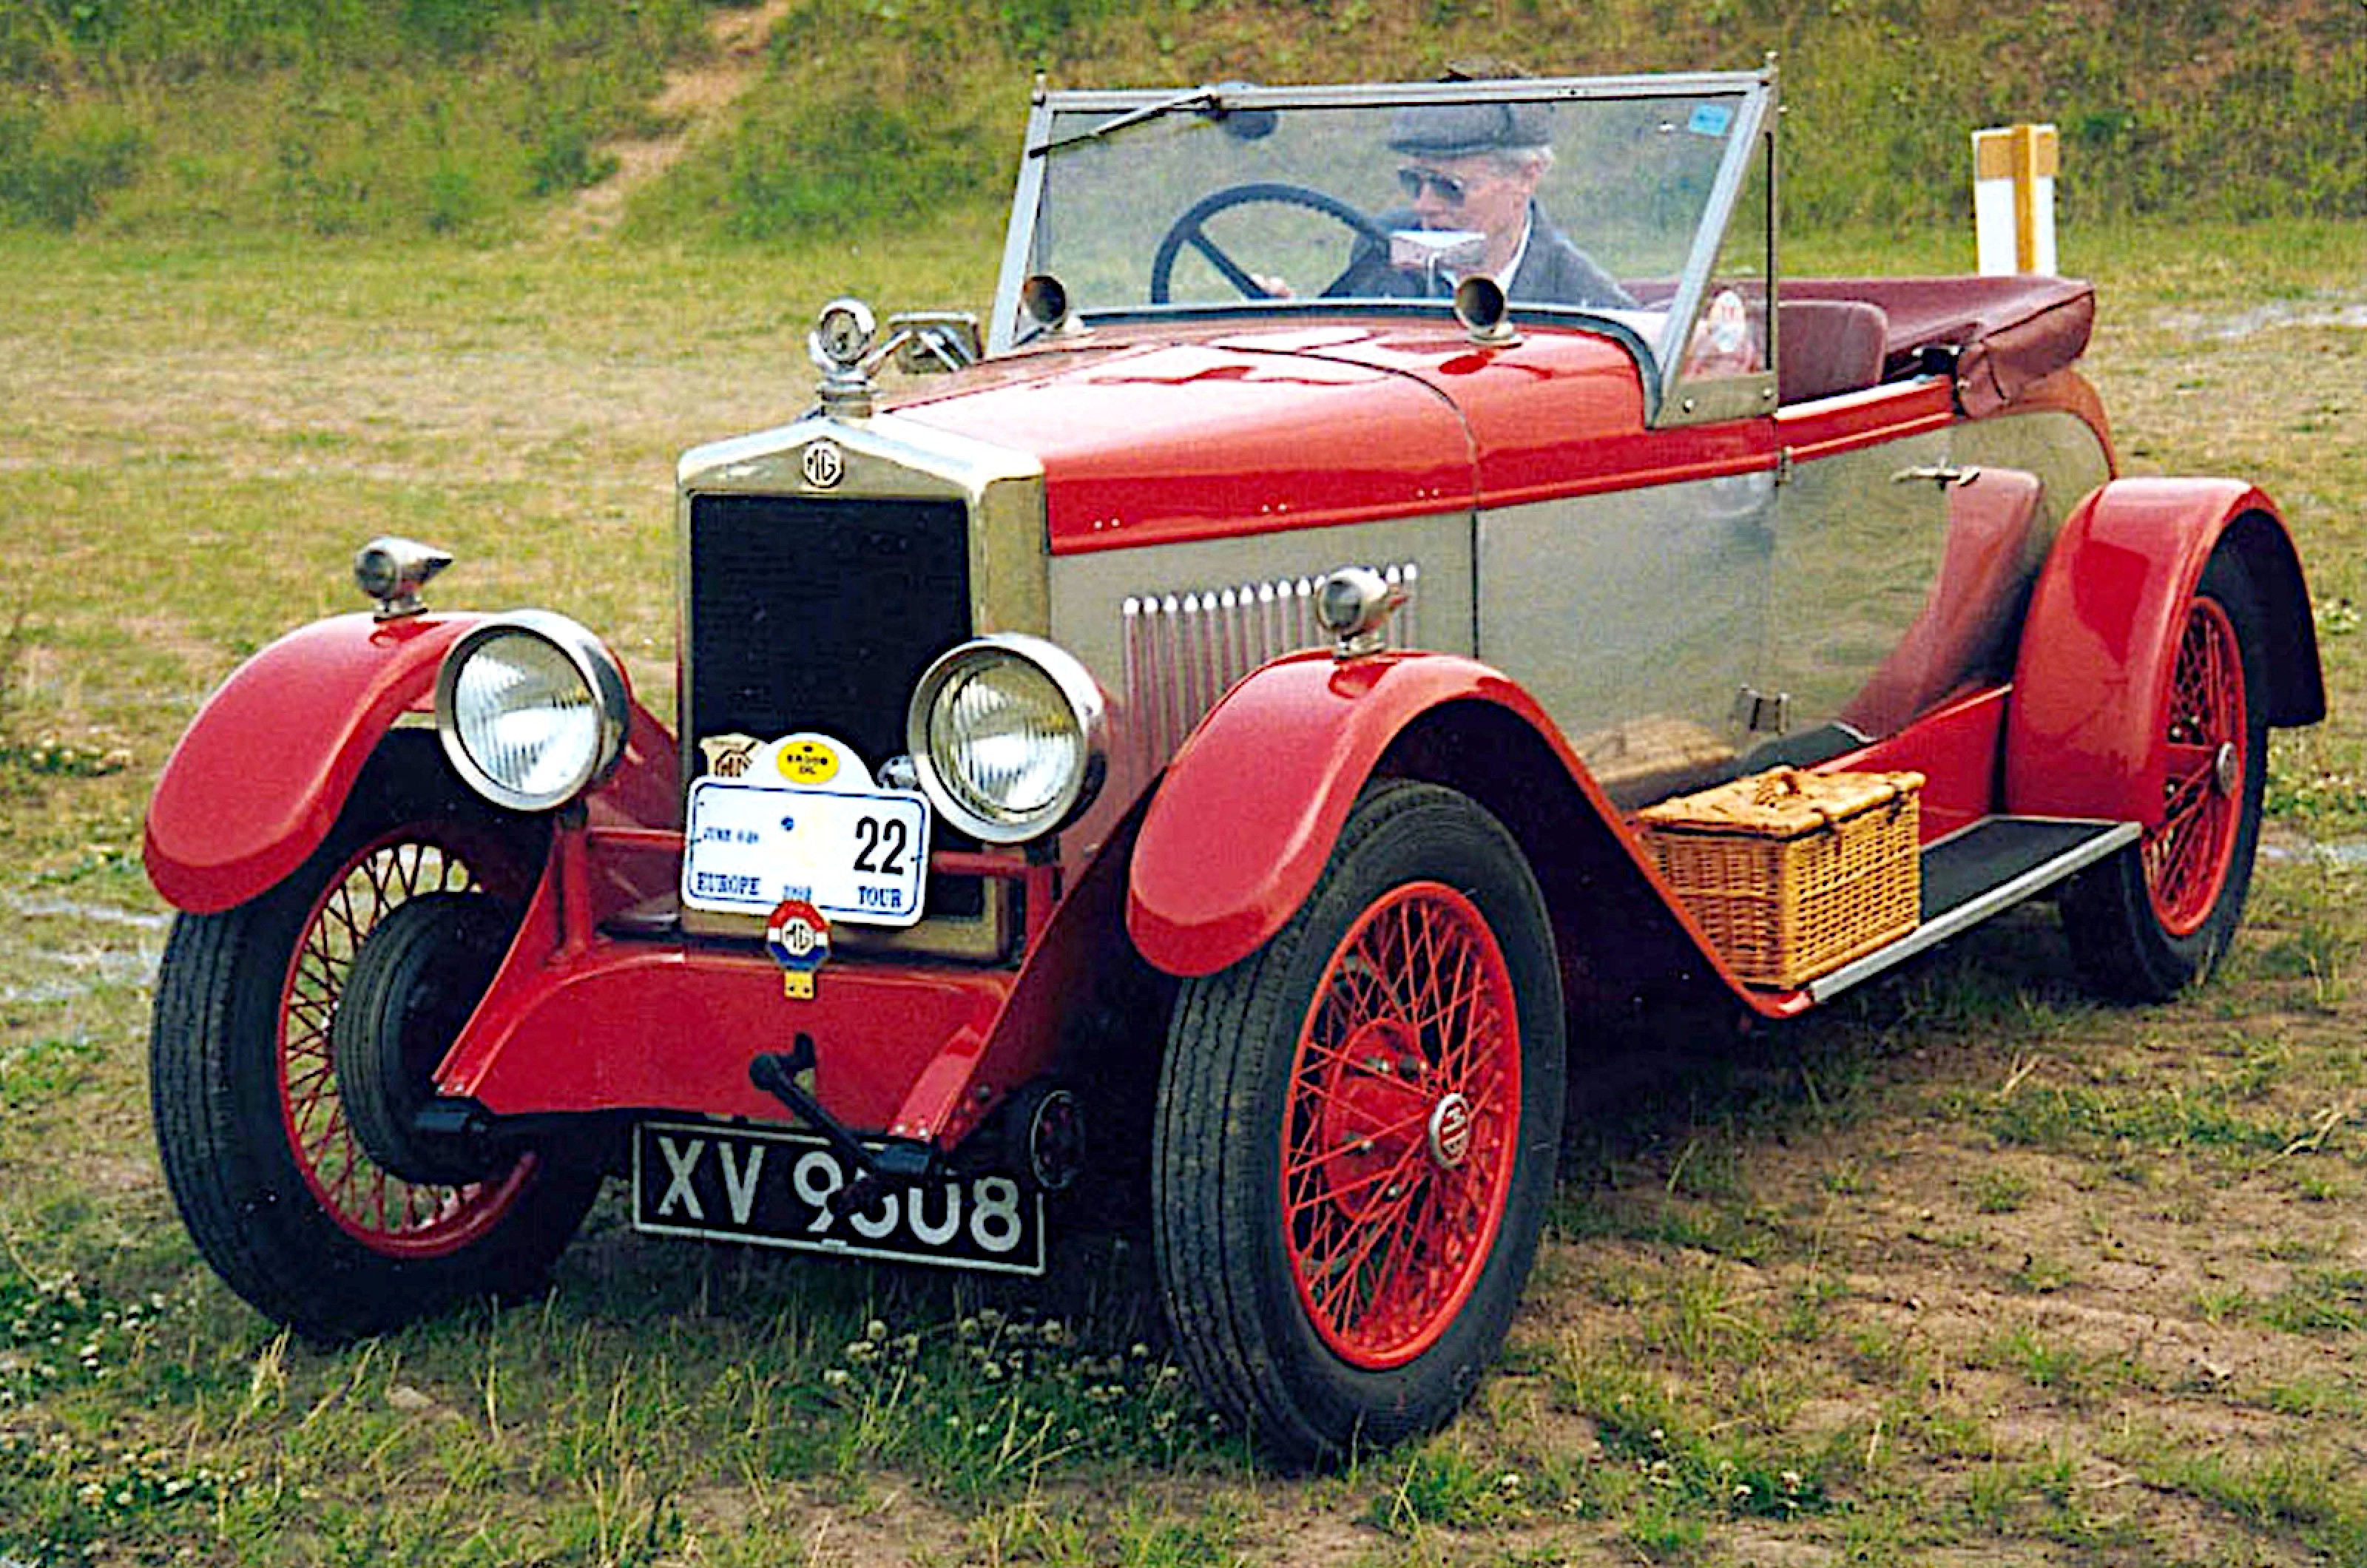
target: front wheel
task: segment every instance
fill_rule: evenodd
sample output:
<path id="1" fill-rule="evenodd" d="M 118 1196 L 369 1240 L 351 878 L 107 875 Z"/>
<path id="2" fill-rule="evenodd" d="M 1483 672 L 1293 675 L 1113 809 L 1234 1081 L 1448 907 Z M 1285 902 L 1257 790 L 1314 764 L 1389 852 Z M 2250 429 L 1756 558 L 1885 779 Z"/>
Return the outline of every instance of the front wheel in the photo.
<path id="1" fill-rule="evenodd" d="M 2080 970 L 2100 988 L 2130 1000 L 2164 1000 L 2205 974 L 2227 948 L 2246 903 L 2261 816 L 2267 758 L 2267 726 L 2258 699 L 2264 686 L 2263 615 L 2241 557 L 2224 544 L 2208 561 L 2180 624 L 2169 689 L 2157 723 L 2168 761 L 2163 821 L 2128 849 L 2071 883 L 2061 902 L 2066 931 Z"/>
<path id="2" fill-rule="evenodd" d="M 1502 1340 L 1535 1256 L 1553 1179 L 1563 1100 L 1564 1032 L 1557 966 L 1545 900 L 1514 840 L 1468 797 L 1432 784 L 1390 780 L 1366 789 L 1308 903 L 1266 945 L 1229 969 L 1183 987 L 1163 1063 L 1153 1154 L 1156 1247 L 1165 1301 L 1182 1357 L 1214 1405 L 1271 1449 L 1293 1460 L 1323 1461 L 1362 1444 L 1385 1447 L 1445 1421 L 1468 1395 Z"/>
<path id="3" fill-rule="evenodd" d="M 389 919 L 414 898 L 521 905 L 539 872 L 541 832 L 530 820 L 495 812 L 461 790 L 429 745 L 398 733 L 374 758 L 323 844 L 282 884 L 230 911 L 177 918 L 159 974 L 151 1043 L 152 1104 L 166 1181 L 199 1253 L 235 1292 L 266 1315 L 317 1339 L 340 1340 L 387 1329 L 467 1295 L 513 1294 L 534 1284 L 572 1235 L 599 1186 L 598 1169 L 557 1149 L 517 1155 L 480 1179 L 445 1186 L 402 1180 L 374 1161 L 355 1134 L 339 1083 L 332 1025 L 372 934 L 417 923 Z"/>

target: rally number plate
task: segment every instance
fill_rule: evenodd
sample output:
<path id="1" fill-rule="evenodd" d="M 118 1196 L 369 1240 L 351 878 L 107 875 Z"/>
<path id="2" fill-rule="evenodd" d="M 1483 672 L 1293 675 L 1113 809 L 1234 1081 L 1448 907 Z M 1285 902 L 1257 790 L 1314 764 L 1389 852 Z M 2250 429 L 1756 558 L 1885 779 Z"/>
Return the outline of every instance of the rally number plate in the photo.
<path id="1" fill-rule="evenodd" d="M 682 886 L 683 902 L 691 908 L 764 916 L 787 899 L 804 899 L 832 921 L 906 927 L 921 919 L 928 855 L 929 808 L 923 796 L 911 792 L 762 787 L 708 776 L 694 782 L 689 797 Z"/>
<path id="2" fill-rule="evenodd" d="M 1045 1273 L 1046 1233 L 1042 1197 L 1004 1174 L 968 1174 L 933 1179 L 888 1191 L 866 1210 L 840 1217 L 827 1204 L 851 1177 L 838 1155 L 820 1138 L 802 1133 L 642 1122 L 634 1139 L 634 1225 L 640 1232 L 1037 1276 Z"/>

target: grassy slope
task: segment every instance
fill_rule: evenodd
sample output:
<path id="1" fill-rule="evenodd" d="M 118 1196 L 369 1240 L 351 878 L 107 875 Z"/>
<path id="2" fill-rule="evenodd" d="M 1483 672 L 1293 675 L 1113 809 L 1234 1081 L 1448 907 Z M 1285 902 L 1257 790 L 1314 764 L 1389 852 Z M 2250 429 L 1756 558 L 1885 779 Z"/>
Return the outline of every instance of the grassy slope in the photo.
<path id="1" fill-rule="evenodd" d="M 2120 212 L 2239 217 L 2367 214 L 2367 14 L 2352 0 L 2193 0 L 2131 7 L 2092 0 L 1986 6 L 1970 0 L 1614 0 L 1578 7 L 1529 0 L 905 0 L 892 6 L 805 0 L 776 31 L 771 74 L 719 137 L 642 205 L 642 231 L 782 238 L 819 224 L 869 226 L 1002 200 L 1027 73 L 1040 67 L 1060 83 L 1346 79 L 1427 74 L 1452 59 L 1494 56 L 1548 71 L 1746 68 L 1780 51 L 1792 117 L 1788 209 L 1795 224 L 1953 222 L 1964 206 L 1968 130 L 2022 118 L 2056 119 L 2066 134 L 2065 214 L 2076 221 Z M 598 141 L 638 129 L 661 67 L 698 54 L 708 0 L 463 5 L 457 0 L 221 6 L 192 0 L 25 0 L 0 15 L 0 220 L 153 231 L 222 226 L 501 236 L 521 231 L 534 208 L 602 175 Z"/>

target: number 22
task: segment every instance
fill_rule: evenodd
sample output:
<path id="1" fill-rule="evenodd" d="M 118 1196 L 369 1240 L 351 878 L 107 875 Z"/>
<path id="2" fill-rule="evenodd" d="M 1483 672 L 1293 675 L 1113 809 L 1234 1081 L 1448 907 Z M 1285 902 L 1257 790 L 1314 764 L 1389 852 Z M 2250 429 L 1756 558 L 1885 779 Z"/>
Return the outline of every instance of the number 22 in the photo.
<path id="1" fill-rule="evenodd" d="M 882 819 L 864 815 L 855 819 L 855 834 L 860 845 L 851 866 L 854 871 L 887 875 L 900 875 L 904 869 L 900 860 L 908 847 L 906 824 L 900 818 Z M 877 863 L 872 863 L 875 853 L 879 857 Z"/>

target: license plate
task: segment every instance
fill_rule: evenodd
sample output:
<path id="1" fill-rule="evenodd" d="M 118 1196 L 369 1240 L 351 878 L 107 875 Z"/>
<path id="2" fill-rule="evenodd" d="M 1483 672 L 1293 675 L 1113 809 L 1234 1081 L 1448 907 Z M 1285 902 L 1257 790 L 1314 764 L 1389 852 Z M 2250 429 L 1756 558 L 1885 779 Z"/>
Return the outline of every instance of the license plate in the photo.
<path id="1" fill-rule="evenodd" d="M 827 1202 L 852 1177 L 838 1156 L 823 1140 L 806 1133 L 642 1122 L 637 1127 L 634 1146 L 634 1227 L 645 1233 L 1030 1275 L 1045 1273 L 1046 1230 L 1041 1192 L 1027 1192 L 1014 1177 L 997 1174 L 946 1176 L 890 1189 L 864 1210 L 840 1217 Z"/>
<path id="2" fill-rule="evenodd" d="M 708 776 L 694 782 L 689 797 L 682 886 L 684 904 L 706 911 L 766 915 L 786 899 L 804 899 L 833 921 L 906 927 L 921 919 L 928 854 L 929 808 L 924 797 L 912 792 L 763 787 Z"/>

